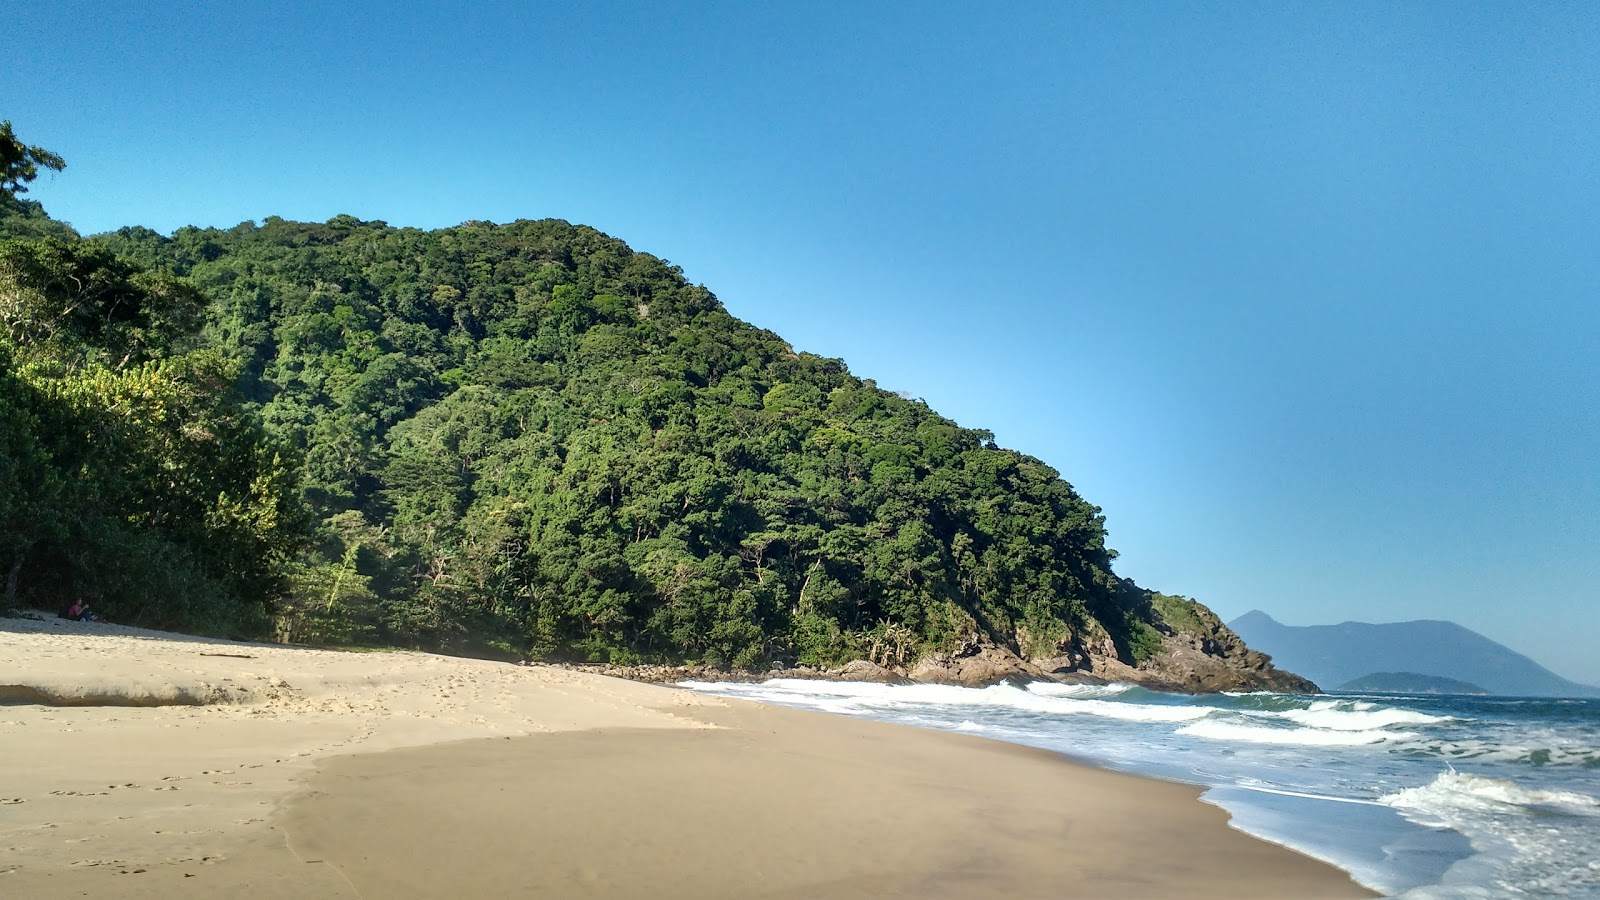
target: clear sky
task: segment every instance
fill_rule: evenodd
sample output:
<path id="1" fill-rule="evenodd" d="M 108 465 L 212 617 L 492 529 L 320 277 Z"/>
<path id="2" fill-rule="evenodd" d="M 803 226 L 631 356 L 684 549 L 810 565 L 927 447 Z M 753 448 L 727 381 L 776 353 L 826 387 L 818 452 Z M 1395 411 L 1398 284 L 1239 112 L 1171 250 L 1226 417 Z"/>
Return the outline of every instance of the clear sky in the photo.
<path id="1" fill-rule="evenodd" d="M 573 3 L 400 13 L 401 4 L 56 4 L 12 4 L 0 35 L 0 111 L 26 140 L 62 153 L 69 170 L 39 180 L 31 196 L 87 234 L 129 224 L 226 226 L 271 215 L 321 221 L 340 213 L 422 227 L 555 216 L 592 225 L 680 265 L 740 316 L 790 339 L 1050 463 L 1106 513 L 1121 575 L 1206 602 L 1228 619 L 1257 606 L 1290 624 L 1448 617 L 1530 654 L 1565 676 L 1600 684 L 1600 6 L 1589 4 L 1291 4 Z"/>

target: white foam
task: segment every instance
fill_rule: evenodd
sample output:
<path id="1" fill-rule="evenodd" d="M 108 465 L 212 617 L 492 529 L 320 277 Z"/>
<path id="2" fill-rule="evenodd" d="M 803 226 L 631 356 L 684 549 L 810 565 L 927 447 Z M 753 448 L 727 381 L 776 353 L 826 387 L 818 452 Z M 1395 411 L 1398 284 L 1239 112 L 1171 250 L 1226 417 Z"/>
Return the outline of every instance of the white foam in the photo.
<path id="1" fill-rule="evenodd" d="M 985 707 L 1051 715 L 1090 715 L 1127 721 L 1188 723 L 1222 711 L 1214 707 L 1124 703 L 1090 697 L 1056 696 L 1003 684 L 980 689 L 943 685 L 889 685 L 860 682 L 830 682 L 794 679 L 776 679 L 756 684 L 684 682 L 679 686 L 702 691 L 836 711 L 903 710 L 929 706 Z"/>
<path id="2" fill-rule="evenodd" d="M 1239 693 L 1243 700 L 1158 695 L 1127 685 L 999 685 L 988 689 L 790 680 L 754 684 L 687 684 L 707 692 L 969 733 L 1099 758 L 1113 767 L 1240 789 L 1239 796 L 1281 794 L 1304 802 L 1229 798 L 1236 826 L 1308 853 L 1321 847 L 1357 874 L 1374 838 L 1365 832 L 1329 836 L 1303 821 L 1312 799 L 1335 802 L 1313 814 L 1330 821 L 1362 815 L 1357 808 L 1372 803 L 1395 810 L 1397 817 L 1368 808 L 1404 838 L 1416 824 L 1453 829 L 1470 840 L 1474 856 L 1454 862 L 1439 884 L 1431 844 L 1419 851 L 1406 841 L 1380 847 L 1363 882 L 1418 898 L 1548 895 L 1600 897 L 1600 786 L 1582 780 L 1600 753 L 1588 718 L 1574 725 L 1538 717 L 1503 722 L 1499 714 L 1466 704 L 1364 697 Z M 1443 757 L 1513 781 L 1456 774 L 1434 778 Z M 1447 857 L 1462 850 L 1449 840 L 1440 846 Z"/>
<path id="3" fill-rule="evenodd" d="M 1358 746 L 1392 740 L 1413 738 L 1415 734 L 1407 732 L 1393 732 L 1377 729 L 1365 731 L 1333 730 L 1300 727 L 1290 728 L 1251 725 L 1225 721 L 1207 720 L 1193 723 L 1177 729 L 1177 733 L 1217 740 L 1263 744 L 1307 746 Z"/>
<path id="4" fill-rule="evenodd" d="M 1382 805 L 1376 801 L 1358 798 L 1346 797 L 1277 788 L 1255 779 L 1241 779 L 1233 787 L 1252 792 L 1355 805 L 1373 806 Z"/>
<path id="5" fill-rule="evenodd" d="M 1072 701 L 1050 711 L 1072 714 L 1087 714 L 1129 721 L 1160 722 L 1175 723 L 1196 721 L 1224 711 L 1214 707 L 1196 706 L 1173 706 L 1141 705 L 1089 699 Z"/>
<path id="6" fill-rule="evenodd" d="M 1451 721 L 1452 717 L 1431 715 L 1400 708 L 1372 708 L 1372 704 L 1356 704 L 1352 709 L 1343 709 L 1331 704 L 1325 706 L 1318 702 L 1305 709 L 1280 711 L 1270 714 L 1310 727 L 1343 731 L 1365 731 L 1401 725 L 1423 725 Z"/>
<path id="7" fill-rule="evenodd" d="M 1512 781 L 1450 770 L 1424 785 L 1382 796 L 1379 801 L 1395 808 L 1409 819 L 1431 825 L 1448 827 L 1467 835 L 1479 855 L 1457 864 L 1450 872 L 1463 884 L 1493 886 L 1481 896 L 1565 896 L 1600 897 L 1600 841 L 1596 840 L 1596 826 L 1600 816 L 1600 799 L 1578 791 L 1531 789 Z"/>
<path id="8" fill-rule="evenodd" d="M 1528 789 L 1508 780 L 1452 771 L 1439 774 L 1430 784 L 1398 791 L 1379 798 L 1379 802 L 1396 808 L 1414 811 L 1447 819 L 1453 811 L 1504 813 L 1527 812 L 1535 809 L 1581 815 L 1600 816 L 1600 798 L 1572 791 Z"/>
<path id="9" fill-rule="evenodd" d="M 1523 734 L 1529 740 L 1529 744 L 1508 744 L 1487 740 L 1422 740 L 1409 749 L 1430 753 L 1454 762 L 1465 761 L 1496 763 L 1529 764 L 1552 769 L 1578 768 L 1591 769 L 1600 764 L 1600 750 L 1590 745 L 1553 740 L 1540 747 L 1539 734 Z"/>
<path id="10" fill-rule="evenodd" d="M 1026 685 L 1029 692 L 1045 696 L 1073 697 L 1078 698 L 1101 698 L 1114 697 L 1125 693 L 1133 689 L 1135 685 L 1124 683 L 1116 683 L 1100 685 L 1082 684 L 1062 684 L 1042 682 L 1037 682 Z"/>

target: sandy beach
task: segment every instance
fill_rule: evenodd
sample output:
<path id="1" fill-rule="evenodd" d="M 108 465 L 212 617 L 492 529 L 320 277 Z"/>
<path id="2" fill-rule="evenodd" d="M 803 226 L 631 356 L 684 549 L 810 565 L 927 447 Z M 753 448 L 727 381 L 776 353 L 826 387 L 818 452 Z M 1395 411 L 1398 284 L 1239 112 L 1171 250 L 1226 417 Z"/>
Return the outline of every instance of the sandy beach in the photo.
<path id="1" fill-rule="evenodd" d="M 210 640 L 54 619 L 0 619 L 0 894 L 17 897 L 843 897 L 1370 897 L 1341 871 L 1229 828 L 1224 811 L 1197 801 L 1198 789 L 1094 769 L 1051 754 L 973 737 L 757 705 L 564 670 L 399 652 L 353 653 Z"/>

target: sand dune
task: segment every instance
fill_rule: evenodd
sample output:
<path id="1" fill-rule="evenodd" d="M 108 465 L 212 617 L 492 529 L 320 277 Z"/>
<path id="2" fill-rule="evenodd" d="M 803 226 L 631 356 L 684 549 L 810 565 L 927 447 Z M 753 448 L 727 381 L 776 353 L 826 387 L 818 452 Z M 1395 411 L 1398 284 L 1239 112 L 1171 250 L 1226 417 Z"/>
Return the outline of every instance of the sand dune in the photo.
<path id="1" fill-rule="evenodd" d="M 919 896 L 1362 896 L 1342 873 L 1226 828 L 1223 812 L 1195 801 L 1194 789 L 1079 767 L 1045 754 L 977 739 L 766 707 L 580 673 L 403 652 L 353 653 L 205 640 L 123 627 L 9 618 L 0 624 L 0 891 L 5 896 L 295 897 L 506 896 L 552 897 Z"/>

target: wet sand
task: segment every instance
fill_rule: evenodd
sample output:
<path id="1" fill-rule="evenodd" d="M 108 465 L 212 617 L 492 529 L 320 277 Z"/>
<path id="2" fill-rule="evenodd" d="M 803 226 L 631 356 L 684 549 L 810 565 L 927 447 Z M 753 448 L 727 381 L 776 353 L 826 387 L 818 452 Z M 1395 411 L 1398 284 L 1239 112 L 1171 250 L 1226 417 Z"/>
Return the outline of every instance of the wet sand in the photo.
<path id="1" fill-rule="evenodd" d="M 1239 833 L 1192 788 L 1077 765 L 1052 754 L 972 737 L 751 704 L 576 673 L 415 654 L 357 654 L 201 641 L 128 629 L 0 620 L 0 685 L 30 685 L 62 698 L 137 684 L 145 696 L 176 690 L 211 698 L 204 706 L 68 707 L 15 703 L 0 708 L 0 895 L 23 897 L 700 897 L 1370 897 L 1337 869 Z"/>

